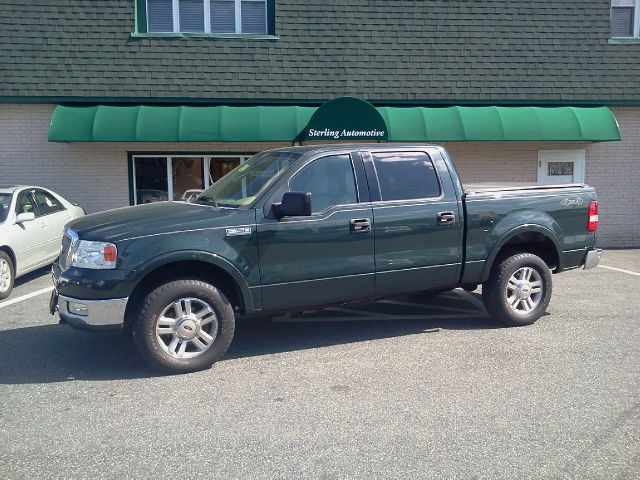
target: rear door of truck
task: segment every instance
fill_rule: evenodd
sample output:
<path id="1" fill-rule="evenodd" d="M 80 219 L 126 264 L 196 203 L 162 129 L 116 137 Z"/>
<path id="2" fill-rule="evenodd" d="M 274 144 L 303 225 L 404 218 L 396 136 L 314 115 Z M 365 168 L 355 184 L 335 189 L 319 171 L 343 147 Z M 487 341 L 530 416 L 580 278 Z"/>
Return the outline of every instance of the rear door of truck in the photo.
<path id="1" fill-rule="evenodd" d="M 362 152 L 371 196 L 375 247 L 375 295 L 385 295 L 453 286 L 458 283 L 461 269 L 463 230 L 463 212 L 446 163 L 439 150 L 432 147 L 389 147 Z"/>

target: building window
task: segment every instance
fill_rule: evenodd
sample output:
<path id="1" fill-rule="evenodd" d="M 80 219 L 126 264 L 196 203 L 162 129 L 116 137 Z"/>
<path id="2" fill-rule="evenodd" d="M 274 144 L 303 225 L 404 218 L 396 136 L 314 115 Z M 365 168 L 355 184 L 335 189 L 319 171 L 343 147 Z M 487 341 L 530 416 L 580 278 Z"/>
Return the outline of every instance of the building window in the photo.
<path id="1" fill-rule="evenodd" d="M 183 200 L 207 188 L 249 157 L 248 155 L 175 155 L 149 154 L 149 155 L 132 155 L 132 204 L 140 204 L 171 200 Z"/>
<path id="2" fill-rule="evenodd" d="M 264 35 L 268 34 L 268 8 L 274 3 L 267 0 L 146 0 L 147 24 L 147 32 L 156 33 L 171 33 L 246 34 Z"/>
<path id="3" fill-rule="evenodd" d="M 627 38 L 640 37 L 640 0 L 612 0 L 611 13 L 611 25 L 612 37 L 617 38 Z"/>

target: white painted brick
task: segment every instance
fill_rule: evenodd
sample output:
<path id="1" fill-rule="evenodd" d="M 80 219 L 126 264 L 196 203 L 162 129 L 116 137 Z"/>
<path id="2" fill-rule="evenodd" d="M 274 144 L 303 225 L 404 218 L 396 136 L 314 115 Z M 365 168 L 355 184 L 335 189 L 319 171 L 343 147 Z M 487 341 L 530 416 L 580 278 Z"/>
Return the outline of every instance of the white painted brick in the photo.
<path id="1" fill-rule="evenodd" d="M 53 189 L 91 212 L 128 205 L 129 199 L 127 162 L 128 152 L 154 151 L 232 152 L 253 152 L 288 144 L 150 143 L 52 143 L 47 140 L 49 124 L 54 105 L 40 105 L 0 104 L 0 183 L 35 184 Z M 612 108 L 619 122 L 623 138 L 623 142 L 589 143 L 567 142 L 452 142 L 444 144 L 455 160 L 463 182 L 537 182 L 537 151 L 547 149 L 586 149 L 586 181 L 597 189 L 601 216 L 599 238 L 599 244 L 606 247 L 639 246 L 640 239 L 640 107 Z"/>

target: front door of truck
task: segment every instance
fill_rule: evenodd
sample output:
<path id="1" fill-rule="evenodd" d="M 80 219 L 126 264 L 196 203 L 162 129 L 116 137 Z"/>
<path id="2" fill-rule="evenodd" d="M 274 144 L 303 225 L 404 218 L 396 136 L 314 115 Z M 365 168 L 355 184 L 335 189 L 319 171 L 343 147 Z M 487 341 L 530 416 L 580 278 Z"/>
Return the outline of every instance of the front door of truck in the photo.
<path id="1" fill-rule="evenodd" d="M 425 151 L 390 151 L 373 152 L 365 155 L 372 199 L 375 241 L 376 282 L 375 289 L 376 296 L 453 286 L 458 282 L 461 264 L 462 220 L 456 193 L 444 160 L 434 151 L 433 158 Z"/>
<path id="2" fill-rule="evenodd" d="M 266 216 L 258 222 L 258 234 L 263 308 L 267 311 L 284 311 L 372 296 L 374 289 L 374 239 L 371 227 L 372 213 L 361 160 L 359 156 L 346 153 L 325 156 L 312 160 L 291 176 L 287 184 L 272 201 L 279 201 L 283 191 L 312 192 L 312 215 L 307 217 L 284 217 L 278 220 Z"/>

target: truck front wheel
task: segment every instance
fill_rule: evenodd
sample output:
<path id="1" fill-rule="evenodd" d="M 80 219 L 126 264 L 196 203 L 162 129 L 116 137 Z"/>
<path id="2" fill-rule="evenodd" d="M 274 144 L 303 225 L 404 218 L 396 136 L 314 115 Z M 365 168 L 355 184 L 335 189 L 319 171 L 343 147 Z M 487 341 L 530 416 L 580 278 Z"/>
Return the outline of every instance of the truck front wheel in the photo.
<path id="1" fill-rule="evenodd" d="M 504 259 L 493 267 L 488 280 L 483 285 L 483 304 L 491 316 L 503 323 L 512 326 L 520 326 L 532 324 L 545 312 L 550 302 L 552 291 L 552 275 L 546 263 L 538 256 L 528 253 L 520 253 Z"/>
<path id="2" fill-rule="evenodd" d="M 199 280 L 176 280 L 164 284 L 151 291 L 140 304 L 134 318 L 132 331 L 135 343 L 142 356 L 151 367 L 167 373 L 185 373 L 208 368 L 223 356 L 230 344 L 234 335 L 235 323 L 233 308 L 224 294 L 214 286 Z"/>

